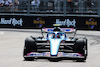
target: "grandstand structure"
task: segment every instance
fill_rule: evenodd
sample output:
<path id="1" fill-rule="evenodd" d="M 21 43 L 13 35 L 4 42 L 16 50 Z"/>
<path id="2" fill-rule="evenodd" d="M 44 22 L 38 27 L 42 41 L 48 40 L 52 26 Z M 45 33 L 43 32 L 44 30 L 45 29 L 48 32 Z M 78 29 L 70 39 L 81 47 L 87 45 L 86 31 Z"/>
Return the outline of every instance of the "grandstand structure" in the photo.
<path id="1" fill-rule="evenodd" d="M 0 3 L 0 15 L 19 15 L 34 16 L 71 16 L 69 15 L 74 16 L 89 16 L 100 17 L 100 0 L 8 0 L 9 1 L 8 3 L 4 1 L 8 1 L 6 0 L 1 0 Z"/>

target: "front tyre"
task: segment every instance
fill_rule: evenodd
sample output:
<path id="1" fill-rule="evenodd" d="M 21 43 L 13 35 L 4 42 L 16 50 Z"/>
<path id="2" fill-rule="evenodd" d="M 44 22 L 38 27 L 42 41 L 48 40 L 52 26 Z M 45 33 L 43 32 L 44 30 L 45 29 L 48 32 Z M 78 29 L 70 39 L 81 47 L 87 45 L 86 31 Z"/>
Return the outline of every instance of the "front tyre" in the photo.
<path id="1" fill-rule="evenodd" d="M 87 58 L 87 52 L 88 54 L 87 49 L 87 39 L 85 38 L 81 39 L 77 39 L 74 46 L 75 47 L 75 51 L 81 54 L 83 54 L 81 55 L 85 57 L 81 59 L 77 59 L 77 61 L 85 61 Z"/>
<path id="2" fill-rule="evenodd" d="M 37 50 L 36 41 L 30 37 L 31 38 L 26 38 L 25 43 L 23 54 L 23 56 L 25 56 L 29 53 L 32 52 L 36 52 Z M 24 57 L 25 60 L 30 60 L 28 61 L 33 60 L 34 60 L 34 57 Z"/>

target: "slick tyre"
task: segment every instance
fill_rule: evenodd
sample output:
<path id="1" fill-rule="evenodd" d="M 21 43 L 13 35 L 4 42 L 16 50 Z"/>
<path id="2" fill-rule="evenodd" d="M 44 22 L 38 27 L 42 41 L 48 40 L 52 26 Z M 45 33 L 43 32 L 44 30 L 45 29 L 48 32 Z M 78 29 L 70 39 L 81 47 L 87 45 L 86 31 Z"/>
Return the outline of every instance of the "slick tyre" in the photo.
<path id="1" fill-rule="evenodd" d="M 76 59 L 79 61 L 85 61 L 87 57 L 87 52 L 88 54 L 87 49 L 87 39 L 85 38 L 80 39 L 76 40 L 75 44 L 74 48 L 75 46 L 75 51 L 81 54 L 83 54 L 81 55 L 85 57 L 81 59 Z"/>
<path id="2" fill-rule="evenodd" d="M 31 52 L 36 52 L 37 50 L 36 41 L 30 37 L 31 38 L 26 38 L 25 43 L 23 54 L 23 56 L 24 56 Z M 35 58 L 24 57 L 25 60 L 33 60 Z"/>

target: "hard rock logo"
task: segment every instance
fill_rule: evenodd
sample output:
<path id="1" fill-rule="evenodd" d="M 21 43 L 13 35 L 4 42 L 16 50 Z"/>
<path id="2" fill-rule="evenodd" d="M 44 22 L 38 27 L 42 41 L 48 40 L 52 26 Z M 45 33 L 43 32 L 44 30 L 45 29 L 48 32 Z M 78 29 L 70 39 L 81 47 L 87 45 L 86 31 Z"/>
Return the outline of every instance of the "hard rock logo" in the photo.
<path id="1" fill-rule="evenodd" d="M 95 26 L 97 26 L 97 21 L 96 21 L 92 18 L 90 18 L 87 22 L 86 20 L 86 25 L 88 25 L 89 29 L 94 29 Z"/>
<path id="2" fill-rule="evenodd" d="M 35 20 L 33 20 L 33 23 L 36 24 L 37 27 L 40 28 L 45 24 L 45 21 L 40 17 L 39 17 Z"/>

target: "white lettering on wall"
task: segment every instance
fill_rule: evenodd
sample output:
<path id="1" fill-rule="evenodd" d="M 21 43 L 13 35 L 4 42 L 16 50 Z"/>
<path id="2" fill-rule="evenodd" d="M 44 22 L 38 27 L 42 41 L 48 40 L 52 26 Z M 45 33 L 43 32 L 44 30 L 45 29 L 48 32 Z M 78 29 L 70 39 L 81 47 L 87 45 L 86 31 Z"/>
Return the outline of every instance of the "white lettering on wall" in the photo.
<path id="1" fill-rule="evenodd" d="M 65 19 L 65 21 L 60 21 L 60 19 L 56 19 L 56 24 L 61 24 L 63 27 L 63 25 L 68 27 L 72 26 L 76 27 L 75 23 L 76 25 L 76 22 L 74 18 L 73 21 L 68 20 L 70 19 Z"/>
<path id="2" fill-rule="evenodd" d="M 16 20 L 15 18 L 10 18 L 10 20 L 5 20 L 5 18 L 1 18 L 0 24 L 13 24 L 11 25 L 16 26 L 17 25 L 22 26 L 23 21 L 21 17 L 20 20 Z"/>

